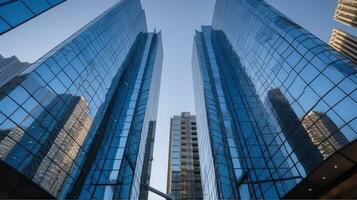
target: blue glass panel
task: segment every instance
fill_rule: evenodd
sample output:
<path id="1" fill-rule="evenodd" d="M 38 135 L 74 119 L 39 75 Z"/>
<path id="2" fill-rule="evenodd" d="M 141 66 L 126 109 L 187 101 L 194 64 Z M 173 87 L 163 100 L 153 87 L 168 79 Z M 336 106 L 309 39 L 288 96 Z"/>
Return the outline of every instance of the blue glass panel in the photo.
<path id="1" fill-rule="evenodd" d="M 224 153 L 224 149 L 237 143 L 238 156 L 243 172 L 247 173 L 246 179 L 251 199 L 265 198 L 272 199 L 281 199 L 301 181 L 305 182 L 306 178 L 338 149 L 345 147 L 356 137 L 356 96 L 352 95 L 356 89 L 356 70 L 352 63 L 341 54 L 331 48 L 324 42 L 287 18 L 262 0 L 217 0 L 211 26 L 202 26 L 202 32 L 196 31 L 192 61 L 196 109 L 198 120 L 199 141 L 203 144 L 199 151 L 209 162 L 201 167 L 203 174 L 214 174 L 202 180 L 203 189 L 208 199 L 217 199 L 221 198 L 232 199 L 232 188 L 224 181 L 227 176 L 232 182 L 237 181 L 233 175 L 219 167 L 222 163 L 235 166 L 237 153 Z M 226 121 L 231 117 L 236 127 L 228 127 Z M 219 192 L 209 187 L 210 182 L 219 185 Z M 244 199 L 245 193 L 241 191 L 240 197 Z M 228 142 L 222 141 L 221 138 L 227 138 Z M 244 182 L 238 178 L 238 182 Z"/>
<path id="2" fill-rule="evenodd" d="M 0 16 L 2 17 L 13 26 L 15 26 L 32 17 L 33 15 L 29 9 L 21 2 L 19 1 L 17 1 L 0 7 Z"/>
<path id="3" fill-rule="evenodd" d="M 146 29 L 145 17 L 139 1 L 121 1 L 96 19 L 83 29 L 66 40 L 31 66 L 32 71 L 15 77 L 0 91 L 0 161 L 12 166 L 22 175 L 43 189 L 50 198 L 66 199 L 68 194 L 74 195 L 75 199 L 96 195 L 102 199 L 116 194 L 108 194 L 107 186 L 103 186 L 101 192 L 95 194 L 95 189 L 102 180 L 105 185 L 115 182 L 125 182 L 125 186 L 114 187 L 119 191 L 120 199 L 128 199 L 131 194 L 133 199 L 139 199 L 141 177 L 134 174 L 128 163 L 128 157 L 131 165 L 141 170 L 137 173 L 144 173 L 143 167 L 144 163 L 143 159 L 145 152 L 146 135 L 150 120 L 156 120 L 157 98 L 157 91 L 159 87 L 162 55 L 161 38 L 158 34 L 143 33 Z M 10 13 L 18 15 L 13 24 L 28 19 L 29 15 L 23 17 L 28 11 L 20 1 L 7 9 L 3 5 L 0 9 L 1 16 L 13 17 Z M 32 8 L 36 14 L 48 8 L 47 1 L 54 5 L 63 1 L 25 0 L 27 6 Z M 94 152 L 93 160 L 86 164 L 88 152 Z M 79 188 L 73 188 L 83 181 L 87 182 Z M 10 197 L 16 193 L 11 191 Z M 4 180 L 0 180 L 1 186 Z"/>
<path id="4" fill-rule="evenodd" d="M 0 0 L 0 4 L 1 4 L 12 1 L 13 0 Z"/>
<path id="5" fill-rule="evenodd" d="M 47 1 L 51 3 L 51 5 L 56 5 L 64 1 L 65 0 L 49 0 Z"/>
<path id="6" fill-rule="evenodd" d="M 5 21 L 0 18 L 0 34 L 8 30 L 10 27 Z"/>
<path id="7" fill-rule="evenodd" d="M 45 0 L 23 0 L 24 3 L 36 14 L 38 14 L 44 11 L 50 7 L 51 5 Z"/>

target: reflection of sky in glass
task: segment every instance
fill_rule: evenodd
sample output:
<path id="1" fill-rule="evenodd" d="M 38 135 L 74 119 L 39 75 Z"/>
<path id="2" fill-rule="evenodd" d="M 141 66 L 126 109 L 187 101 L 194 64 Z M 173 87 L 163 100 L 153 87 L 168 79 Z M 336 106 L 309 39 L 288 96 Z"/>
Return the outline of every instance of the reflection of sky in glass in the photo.
<path id="1" fill-rule="evenodd" d="M 134 41 L 139 33 L 147 30 L 143 11 L 139 5 L 139 1 L 125 1 L 105 12 L 102 16 L 91 22 L 48 53 L 28 68 L 23 74 L 16 77 L 1 88 L 0 105 L 0 138 L 2 142 L 0 146 L 1 151 L 8 151 L 7 156 L 0 158 L 24 175 L 31 179 L 54 196 L 65 197 L 74 181 L 74 176 L 78 173 L 86 155 L 111 99 L 115 88 L 124 71 L 123 63 Z M 117 138 L 121 148 L 125 147 L 126 140 Z M 123 124 L 126 130 L 132 125 L 128 122 Z M 134 112 L 135 105 L 125 111 Z M 53 164 L 51 156 L 58 158 Z M 59 149 L 57 154 L 53 152 L 55 148 Z M 51 165 L 44 169 L 43 165 Z M 51 175 L 50 170 L 57 173 Z M 53 179 L 58 181 L 52 184 Z M 65 187 L 61 186 L 66 181 Z"/>
<path id="2" fill-rule="evenodd" d="M 9 30 L 23 23 L 32 18 L 53 7 L 66 0 L 52 0 L 48 1 L 46 0 L 38 0 L 34 1 L 32 0 L 27 0 L 19 1 L 21 0 L 10 1 L 9 0 L 0 2 L 0 35 Z"/>
<path id="3" fill-rule="evenodd" d="M 250 75 L 255 83 L 259 93 L 264 94 L 264 90 L 265 81 L 273 81 L 273 85 L 281 87 L 290 103 L 300 119 L 310 110 L 327 113 L 337 126 L 341 128 L 346 125 L 353 130 L 355 129 L 354 133 L 345 130 L 346 137 L 354 140 L 357 136 L 356 130 L 355 113 L 357 113 L 355 95 L 356 82 L 355 67 L 352 63 L 348 64 L 349 60 L 337 52 L 332 50 L 329 46 L 318 39 L 316 39 L 306 31 L 300 28 L 290 29 L 278 24 L 274 25 L 276 32 L 282 33 L 285 32 L 284 41 L 280 37 L 274 34 L 269 36 L 269 39 L 262 43 L 252 40 L 248 41 L 239 39 L 238 34 L 244 35 L 244 30 L 242 27 L 235 32 L 227 32 L 229 38 L 237 44 L 236 49 L 239 54 L 247 54 L 246 48 L 259 48 L 259 53 L 256 58 L 255 56 L 242 57 L 243 62 L 248 72 L 258 72 L 257 75 Z M 269 31 L 269 29 L 256 29 L 251 33 L 250 38 L 255 38 L 255 35 L 265 35 L 264 31 Z M 217 27 L 225 30 L 225 25 L 230 22 L 218 22 L 218 17 L 213 20 Z M 256 61 L 253 59 L 257 59 L 265 65 L 253 66 L 247 62 Z M 268 47 L 276 48 L 276 52 L 269 57 L 265 56 L 270 54 Z M 220 20 L 224 20 L 224 17 L 230 16 L 230 12 L 226 12 L 221 14 Z M 242 6 L 248 7 L 252 6 L 254 2 L 247 3 L 241 2 Z M 276 76 L 269 75 L 269 69 L 274 69 L 273 72 Z M 240 24 L 246 26 L 244 22 L 240 23 L 236 22 L 233 26 Z M 235 7 L 235 3 L 228 3 L 224 6 L 230 5 Z M 224 9 L 222 4 L 217 10 Z M 277 67 L 276 63 L 280 63 L 282 67 Z M 280 20 L 279 23 L 283 24 L 285 20 Z M 266 9 L 262 13 L 269 13 Z M 286 62 L 282 62 L 281 58 L 285 59 Z M 242 15 L 247 14 L 243 10 Z M 345 84 L 349 81 L 349 87 Z M 259 16 L 255 19 L 260 20 Z M 261 27 L 267 27 L 262 24 Z M 276 66 L 271 68 L 268 66 Z"/>
<path id="4" fill-rule="evenodd" d="M 204 91 L 195 91 L 196 99 L 197 116 L 204 119 L 198 121 L 208 121 L 210 132 L 200 132 L 211 139 L 207 144 L 206 138 L 201 137 L 201 150 L 207 156 L 207 146 L 211 144 L 213 158 L 215 165 L 203 167 L 203 174 L 210 174 L 210 168 L 215 168 L 216 173 L 208 178 L 222 188 L 218 195 L 227 198 L 237 198 L 229 185 L 224 183 L 223 172 L 230 178 L 230 171 L 224 168 L 230 164 L 225 159 L 230 156 L 221 152 L 228 146 L 220 137 L 229 137 L 230 129 L 224 126 L 225 112 L 229 111 L 235 117 L 236 121 L 238 139 L 234 140 L 240 150 L 240 159 L 252 183 L 248 184 L 255 198 L 280 198 L 316 168 L 320 163 L 334 152 L 357 138 L 356 115 L 357 111 L 355 91 L 357 86 L 356 65 L 347 58 L 313 35 L 259 0 L 228 1 L 217 0 L 213 20 L 213 29 L 223 30 L 229 41 L 220 40 L 214 37 L 199 38 L 201 33 L 196 34 L 195 39 L 194 57 L 198 57 L 199 61 L 193 60 L 194 73 L 195 88 Z M 250 115 L 247 121 L 241 121 L 243 119 L 241 112 L 246 109 Z M 203 185 L 208 196 L 213 198 L 207 183 Z M 245 77 L 240 74 L 246 74 L 250 84 L 241 84 Z M 235 52 L 239 61 L 226 61 L 233 58 Z M 220 104 L 229 105 L 228 108 L 223 107 L 217 108 Z M 229 42 L 233 47 L 225 53 L 225 48 L 229 48 Z M 232 67 L 231 74 L 225 71 Z M 206 107 L 199 106 L 204 101 Z M 244 72 L 234 73 L 235 71 L 244 70 Z M 277 178 L 282 182 L 272 181 Z M 220 70 L 214 69 L 217 64 Z M 226 87 L 218 88 L 225 83 Z M 266 179 L 266 183 L 259 183 Z M 252 129 L 250 123 L 255 125 Z M 233 165 L 235 161 L 231 158 Z"/>

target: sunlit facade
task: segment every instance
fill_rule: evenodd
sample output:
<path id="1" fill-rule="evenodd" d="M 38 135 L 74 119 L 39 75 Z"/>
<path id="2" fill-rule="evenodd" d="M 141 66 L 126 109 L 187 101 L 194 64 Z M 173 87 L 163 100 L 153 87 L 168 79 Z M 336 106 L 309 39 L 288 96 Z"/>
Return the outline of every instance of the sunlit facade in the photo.
<path id="1" fill-rule="evenodd" d="M 261 0 L 217 0 L 213 19 L 212 26 L 205 26 L 195 34 L 192 60 L 199 147 L 203 193 L 204 199 L 259 199 L 296 198 L 355 198 L 357 194 L 353 190 L 356 177 L 353 172 L 356 167 L 356 158 L 353 154 L 356 144 L 357 133 L 356 78 L 356 66 L 351 60 L 335 50 Z"/>
<path id="2" fill-rule="evenodd" d="M 9 81 L 0 88 L 0 168 L 0 198 L 6 198 L 111 199 L 137 199 L 148 194 L 142 187 L 142 182 L 148 183 L 150 175 L 150 161 L 147 157 L 152 158 L 152 148 L 158 102 L 163 51 L 162 53 L 161 33 L 147 33 L 145 15 L 139 0 L 123 0 L 118 3 L 67 39 L 34 63 L 23 72 Z M 14 180 L 8 183 L 8 179 Z M 147 149 L 151 150 L 148 154 Z"/>
<path id="3" fill-rule="evenodd" d="M 0 35 L 7 32 L 16 27 L 35 17 L 52 8 L 62 3 L 67 0 L 2 0 L 0 3 Z"/>
<path id="4" fill-rule="evenodd" d="M 171 118 L 170 123 L 170 131 L 169 154 L 167 188 L 167 194 L 171 195 L 175 199 L 193 199 L 197 200 L 202 199 L 202 191 L 200 169 L 197 134 L 196 117 L 188 112 L 182 112 L 181 115 L 176 115 Z"/>
<path id="5" fill-rule="evenodd" d="M 341 30 L 337 29 L 333 29 L 329 43 L 332 47 L 339 51 L 343 53 L 351 59 L 357 63 L 357 39 L 356 37 Z"/>
<path id="6" fill-rule="evenodd" d="M 357 27 L 357 2 L 354 0 L 338 0 L 337 6 L 334 17 L 335 20 L 345 24 L 349 26 Z"/>

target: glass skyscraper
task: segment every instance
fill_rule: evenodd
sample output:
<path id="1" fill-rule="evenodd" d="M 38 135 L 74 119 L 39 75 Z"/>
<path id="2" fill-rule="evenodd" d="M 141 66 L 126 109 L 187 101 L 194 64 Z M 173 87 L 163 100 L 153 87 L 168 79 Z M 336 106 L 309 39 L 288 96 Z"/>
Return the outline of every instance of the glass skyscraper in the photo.
<path id="1" fill-rule="evenodd" d="M 67 0 L 2 0 L 0 3 L 0 35 L 20 25 L 33 18 L 54 7 Z"/>
<path id="2" fill-rule="evenodd" d="M 305 198 L 356 198 L 356 154 L 357 123 L 356 88 L 357 84 L 356 67 L 353 62 L 261 0 L 217 0 L 215 8 L 212 26 L 203 26 L 201 31 L 195 32 L 192 61 L 201 172 L 203 195 L 204 199 L 250 199 Z"/>
<path id="3" fill-rule="evenodd" d="M 38 60 L 23 72 L 4 84 L 0 89 L 0 177 L 0 198 L 34 198 L 113 199 L 135 199 L 147 197 L 147 191 L 142 187 L 149 182 L 153 140 L 155 129 L 163 53 L 162 48 L 161 33 L 147 33 L 145 15 L 139 0 L 123 0 L 118 3 L 81 29 Z"/>

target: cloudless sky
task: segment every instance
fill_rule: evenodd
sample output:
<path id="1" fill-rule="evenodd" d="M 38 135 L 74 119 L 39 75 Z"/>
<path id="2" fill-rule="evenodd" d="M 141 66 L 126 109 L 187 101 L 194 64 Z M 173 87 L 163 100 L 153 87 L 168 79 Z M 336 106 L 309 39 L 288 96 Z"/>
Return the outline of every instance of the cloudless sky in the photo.
<path id="1" fill-rule="evenodd" d="M 169 127 L 170 117 L 185 111 L 194 112 L 194 102 L 191 69 L 191 59 L 194 30 L 199 29 L 201 25 L 209 25 L 212 19 L 215 0 L 141 0 L 146 16 L 149 31 L 158 30 L 162 30 L 164 54 L 158 117 L 154 153 L 154 159 L 150 185 L 166 193 L 166 186 L 168 155 Z M 0 37 L 0 54 L 6 57 L 15 55 L 22 61 L 33 62 L 111 6 L 119 0 L 69 0 L 5 34 Z M 333 20 L 333 16 L 337 0 L 265 0 L 291 19 L 323 40 L 328 41 L 332 28 L 336 27 L 357 35 L 356 29 L 348 27 Z M 149 199 L 159 199 L 156 195 L 150 193 Z"/>

